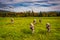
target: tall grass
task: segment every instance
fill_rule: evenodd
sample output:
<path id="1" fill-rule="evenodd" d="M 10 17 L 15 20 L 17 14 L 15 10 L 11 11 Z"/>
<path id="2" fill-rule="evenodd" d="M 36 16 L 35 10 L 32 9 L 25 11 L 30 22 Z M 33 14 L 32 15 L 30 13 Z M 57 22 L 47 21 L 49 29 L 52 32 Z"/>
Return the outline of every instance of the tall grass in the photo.
<path id="1" fill-rule="evenodd" d="M 0 40 L 60 40 L 60 17 L 14 17 L 14 24 L 11 24 L 10 19 L 12 18 L 10 17 L 3 17 L 5 18 L 0 17 Z M 37 24 L 35 26 L 35 32 L 36 33 L 32 34 L 30 28 L 29 27 L 30 23 L 34 20 L 32 19 L 36 19 L 37 20 Z M 51 25 L 51 32 L 47 32 L 46 29 L 46 24 L 48 21 Z M 39 22 L 39 19 L 43 20 L 42 21 L 42 23 Z"/>

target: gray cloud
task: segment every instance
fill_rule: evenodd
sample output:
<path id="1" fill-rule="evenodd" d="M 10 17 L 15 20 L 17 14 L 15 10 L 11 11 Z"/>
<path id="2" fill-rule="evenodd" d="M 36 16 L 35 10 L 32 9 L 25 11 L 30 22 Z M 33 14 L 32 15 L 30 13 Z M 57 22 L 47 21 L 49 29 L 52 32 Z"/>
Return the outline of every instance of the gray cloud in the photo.
<path id="1" fill-rule="evenodd" d="M 0 10 L 6 10 L 18 12 L 23 11 L 28 11 L 28 10 L 32 11 L 33 10 L 37 12 L 40 11 L 55 11 L 60 10 L 60 0 L 48 0 L 48 3 L 47 1 L 46 3 L 47 0 L 1 0 L 0 3 Z M 43 1 L 45 2 L 41 2 L 42 1 Z M 21 2 L 22 2 L 22 3 L 21 4 Z"/>

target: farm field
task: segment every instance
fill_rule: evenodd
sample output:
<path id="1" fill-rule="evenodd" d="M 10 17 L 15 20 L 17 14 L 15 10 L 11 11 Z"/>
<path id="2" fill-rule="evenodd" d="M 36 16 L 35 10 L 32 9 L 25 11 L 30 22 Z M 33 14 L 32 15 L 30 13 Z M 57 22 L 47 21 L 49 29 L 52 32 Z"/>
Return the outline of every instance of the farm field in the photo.
<path id="1" fill-rule="evenodd" d="M 60 40 L 60 17 L 14 17 L 14 24 L 11 24 L 11 20 L 10 22 L 11 18 L 12 17 L 0 17 L 0 40 Z M 30 23 L 33 22 L 33 21 L 35 18 L 37 22 L 34 27 L 35 27 L 35 32 L 36 33 L 32 34 L 30 28 Z M 48 23 L 49 22 L 51 26 L 51 31 L 49 32 L 47 32 L 46 27 L 46 23 Z M 39 22 L 39 19 L 43 20 L 42 21 L 42 23 Z"/>

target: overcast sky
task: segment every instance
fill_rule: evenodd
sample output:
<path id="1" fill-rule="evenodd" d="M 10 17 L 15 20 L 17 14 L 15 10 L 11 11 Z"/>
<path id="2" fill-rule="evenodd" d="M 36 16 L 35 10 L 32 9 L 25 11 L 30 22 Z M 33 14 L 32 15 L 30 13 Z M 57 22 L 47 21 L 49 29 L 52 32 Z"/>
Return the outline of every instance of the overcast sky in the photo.
<path id="1" fill-rule="evenodd" d="M 36 12 L 45 11 L 60 11 L 60 0 L 0 0 L 0 10 L 4 10 L 17 12 L 21 12 L 28 11 L 32 11 L 32 10 Z"/>

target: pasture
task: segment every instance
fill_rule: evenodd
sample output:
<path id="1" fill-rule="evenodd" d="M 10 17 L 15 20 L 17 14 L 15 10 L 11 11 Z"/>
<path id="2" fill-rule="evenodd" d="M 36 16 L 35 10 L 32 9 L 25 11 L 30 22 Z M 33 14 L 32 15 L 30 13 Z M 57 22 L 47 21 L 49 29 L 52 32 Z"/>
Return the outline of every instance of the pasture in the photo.
<path id="1" fill-rule="evenodd" d="M 14 17 L 14 24 L 11 24 L 11 20 L 10 22 L 11 18 L 12 17 L 0 17 L 0 40 L 60 40 L 60 17 Z M 35 27 L 35 32 L 36 33 L 32 34 L 30 28 L 30 23 L 33 22 L 33 21 L 35 18 L 37 22 L 34 27 Z M 48 21 L 51 25 L 51 31 L 49 32 L 47 32 L 46 28 L 46 24 Z M 42 21 L 40 24 L 39 19 L 43 20 Z"/>

